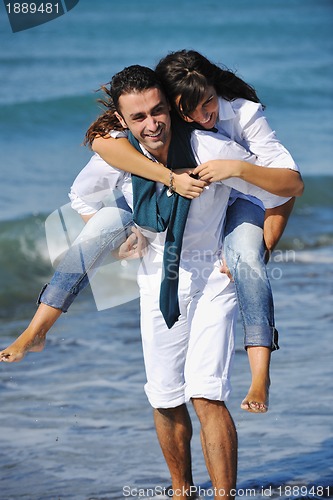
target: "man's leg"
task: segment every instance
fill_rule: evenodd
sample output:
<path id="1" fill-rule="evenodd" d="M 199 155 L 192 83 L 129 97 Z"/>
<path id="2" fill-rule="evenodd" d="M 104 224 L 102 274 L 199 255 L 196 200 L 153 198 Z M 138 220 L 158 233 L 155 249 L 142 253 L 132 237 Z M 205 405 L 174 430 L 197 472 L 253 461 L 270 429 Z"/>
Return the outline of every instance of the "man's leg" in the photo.
<path id="1" fill-rule="evenodd" d="M 231 416 L 223 401 L 212 401 L 200 398 L 197 398 L 193 400 L 193 405 L 198 416 L 201 426 L 201 442 L 208 472 L 210 476 L 214 490 L 214 498 L 217 499 L 221 498 L 234 497 L 235 493 L 237 472 L 237 435 L 235 426 Z"/>
<path id="2" fill-rule="evenodd" d="M 224 403 L 227 399 L 231 390 L 230 381 L 231 370 L 234 353 L 234 334 L 236 319 L 237 307 L 234 286 L 231 282 L 218 294 L 212 296 L 211 291 L 220 277 L 218 269 L 214 270 L 210 275 L 210 287 L 204 288 L 201 295 L 196 295 L 190 305 L 189 314 L 190 335 L 185 368 L 185 375 L 186 387 L 185 392 L 186 400 L 191 399 L 201 425 L 201 440 L 207 467 L 215 493 L 215 498 L 227 498 L 235 495 L 237 469 L 237 434 L 232 418 Z"/>
<path id="3" fill-rule="evenodd" d="M 191 456 L 190 443 L 192 435 L 192 426 L 189 414 L 185 404 L 175 408 L 163 409 L 154 409 L 154 415 L 155 425 L 158 438 L 163 454 L 169 469 L 172 481 L 172 489 L 174 493 L 173 499 L 191 498 L 185 495 L 186 491 L 193 485 L 193 481 L 191 467 Z"/>
<path id="4" fill-rule="evenodd" d="M 145 391 L 150 403 L 154 409 L 154 417 L 157 434 L 162 451 L 171 475 L 172 482 L 173 498 L 179 500 L 192 498 L 186 495 L 186 491 L 193 485 L 192 478 L 190 444 L 192 433 L 192 425 L 185 402 L 185 388 L 184 371 L 189 335 L 187 323 L 187 305 L 190 300 L 188 292 L 191 285 L 190 278 L 186 286 L 183 282 L 183 287 L 180 291 L 180 300 L 181 316 L 172 328 L 168 329 L 159 307 L 159 291 L 160 283 L 159 274 L 154 270 L 161 267 L 150 262 L 146 269 L 150 272 L 145 276 L 139 275 L 139 280 L 141 300 L 141 329 L 143 350 L 147 380 Z"/>

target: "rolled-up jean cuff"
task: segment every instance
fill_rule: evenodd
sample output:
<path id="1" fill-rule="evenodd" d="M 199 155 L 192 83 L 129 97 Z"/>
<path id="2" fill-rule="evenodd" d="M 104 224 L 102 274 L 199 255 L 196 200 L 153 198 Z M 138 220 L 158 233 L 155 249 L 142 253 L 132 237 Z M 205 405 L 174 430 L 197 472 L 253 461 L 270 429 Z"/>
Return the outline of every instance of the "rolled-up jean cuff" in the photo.
<path id="1" fill-rule="evenodd" d="M 37 302 L 37 306 L 41 303 L 48 305 L 57 309 L 60 309 L 64 314 L 68 309 L 77 296 L 77 294 L 72 293 L 66 290 L 62 289 L 50 284 L 45 284 L 42 289 L 38 297 Z"/>
<path id="2" fill-rule="evenodd" d="M 247 325 L 244 343 L 246 349 L 249 347 L 268 347 L 273 351 L 279 349 L 278 340 L 278 332 L 275 327 L 265 326 L 260 326 L 256 325 L 250 326 Z"/>

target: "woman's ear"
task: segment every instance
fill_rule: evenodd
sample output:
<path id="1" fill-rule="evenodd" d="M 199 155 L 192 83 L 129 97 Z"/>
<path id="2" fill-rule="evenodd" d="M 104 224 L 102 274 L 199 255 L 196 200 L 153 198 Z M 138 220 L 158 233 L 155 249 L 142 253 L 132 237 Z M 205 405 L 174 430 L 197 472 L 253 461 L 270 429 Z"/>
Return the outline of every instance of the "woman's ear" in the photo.
<path id="1" fill-rule="evenodd" d="M 114 112 L 116 113 L 114 113 L 116 117 L 122 126 L 124 128 L 128 128 L 128 127 L 125 121 L 121 115 L 116 111 Z"/>
<path id="2" fill-rule="evenodd" d="M 182 114 L 182 116 L 181 114 L 182 118 L 185 122 L 188 122 L 191 123 L 195 121 L 191 118 L 187 116 Z"/>
<path id="3" fill-rule="evenodd" d="M 175 104 L 179 114 L 184 121 L 189 122 L 193 122 L 194 120 L 184 114 L 181 106 L 180 103 L 181 96 L 177 96 L 175 100 Z"/>

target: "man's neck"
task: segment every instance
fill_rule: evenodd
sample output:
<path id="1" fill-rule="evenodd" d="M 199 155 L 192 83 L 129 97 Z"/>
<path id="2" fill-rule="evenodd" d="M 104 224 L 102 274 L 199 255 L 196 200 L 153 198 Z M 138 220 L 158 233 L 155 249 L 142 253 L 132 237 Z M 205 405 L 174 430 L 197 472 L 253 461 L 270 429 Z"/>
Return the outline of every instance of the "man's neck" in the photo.
<path id="1" fill-rule="evenodd" d="M 167 164 L 168 152 L 168 151 L 165 152 L 160 154 L 156 154 L 156 151 L 155 153 L 151 153 L 157 161 L 165 165 Z"/>
<path id="2" fill-rule="evenodd" d="M 171 132 L 168 141 L 164 146 L 163 148 L 156 150 L 149 150 L 145 148 L 157 161 L 165 165 L 167 165 L 167 163 L 169 148 L 171 140 Z"/>

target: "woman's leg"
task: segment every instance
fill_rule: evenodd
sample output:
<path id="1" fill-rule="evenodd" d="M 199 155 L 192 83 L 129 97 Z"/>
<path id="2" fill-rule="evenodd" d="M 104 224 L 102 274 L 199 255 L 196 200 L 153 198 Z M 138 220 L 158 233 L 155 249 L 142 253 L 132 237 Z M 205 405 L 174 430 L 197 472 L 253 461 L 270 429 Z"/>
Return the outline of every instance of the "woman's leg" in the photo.
<path id="1" fill-rule="evenodd" d="M 266 412 L 268 407 L 269 369 L 271 351 L 278 348 L 277 341 L 277 332 L 274 326 L 274 309 L 272 293 L 267 274 L 265 262 L 265 247 L 263 239 L 264 210 L 250 201 L 238 197 L 227 210 L 224 246 L 224 254 L 226 262 L 235 283 L 239 309 L 244 331 L 244 344 L 248 353 L 252 377 L 252 382 L 248 393 L 241 406 L 245 410 L 255 412 Z"/>
<path id="2" fill-rule="evenodd" d="M 130 235 L 133 222 L 132 217 L 132 213 L 115 207 L 104 207 L 97 212 L 87 223 L 65 255 L 58 266 L 49 284 L 45 285 L 42 290 L 38 299 L 38 303 L 43 303 L 66 312 L 79 293 L 88 285 L 90 279 L 112 251 L 118 248 L 126 239 Z"/>
<path id="3" fill-rule="evenodd" d="M 0 353 L 0 361 L 10 362 L 19 361 L 30 351 L 41 351 L 44 346 L 46 334 L 62 313 L 67 311 L 71 304 L 82 290 L 86 287 L 93 274 L 109 255 L 111 251 L 117 249 L 127 238 L 131 231 L 132 223 L 132 213 L 112 207 L 104 207 L 91 218 L 67 252 L 58 266 L 49 284 L 45 285 L 38 299 L 39 306 L 29 326 L 18 338 L 14 343 Z"/>
<path id="4" fill-rule="evenodd" d="M 12 344 L 2 351 L 0 353 L 0 362 L 16 362 L 21 361 L 28 352 L 40 352 L 44 349 L 46 335 L 49 330 L 61 315 L 62 311 L 46 305 L 44 304 L 40 304 L 28 327 Z"/>

